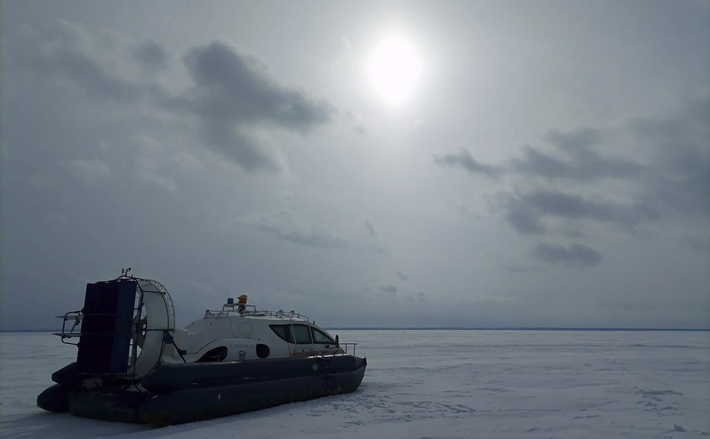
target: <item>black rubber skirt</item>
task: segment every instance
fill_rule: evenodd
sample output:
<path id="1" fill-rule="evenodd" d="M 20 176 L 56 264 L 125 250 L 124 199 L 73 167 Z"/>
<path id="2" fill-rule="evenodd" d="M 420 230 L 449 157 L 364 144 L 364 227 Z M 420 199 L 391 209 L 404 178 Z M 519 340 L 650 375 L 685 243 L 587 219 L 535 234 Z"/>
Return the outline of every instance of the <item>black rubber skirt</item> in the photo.
<path id="1" fill-rule="evenodd" d="M 348 355 L 216 363 L 200 363 L 165 365 L 143 379 L 140 384 L 146 391 L 142 393 L 131 391 L 87 391 L 60 385 L 51 386 L 38 397 L 38 406 L 50 411 L 68 411 L 77 416 L 120 422 L 142 422 L 159 426 L 185 423 L 252 411 L 289 403 L 355 391 L 362 382 L 367 363 L 365 358 Z"/>

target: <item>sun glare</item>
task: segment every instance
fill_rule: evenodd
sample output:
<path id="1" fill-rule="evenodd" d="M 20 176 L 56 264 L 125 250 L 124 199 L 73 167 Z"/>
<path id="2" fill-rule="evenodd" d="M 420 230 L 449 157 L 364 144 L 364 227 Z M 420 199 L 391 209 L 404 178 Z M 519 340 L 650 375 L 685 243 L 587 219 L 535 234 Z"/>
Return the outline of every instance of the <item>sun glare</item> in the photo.
<path id="1" fill-rule="evenodd" d="M 414 49 L 407 41 L 400 37 L 390 37 L 381 42 L 375 50 L 368 63 L 368 76 L 379 96 L 390 104 L 395 105 L 403 103 L 412 93 L 420 77 L 422 64 L 418 55 Z"/>

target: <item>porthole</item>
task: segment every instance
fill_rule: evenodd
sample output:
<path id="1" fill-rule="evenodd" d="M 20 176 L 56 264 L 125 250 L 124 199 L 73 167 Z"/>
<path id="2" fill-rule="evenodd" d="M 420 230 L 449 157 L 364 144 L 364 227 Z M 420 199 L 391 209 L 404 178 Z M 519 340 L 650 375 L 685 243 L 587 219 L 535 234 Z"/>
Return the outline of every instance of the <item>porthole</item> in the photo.
<path id="1" fill-rule="evenodd" d="M 256 353 L 258 357 L 263 359 L 267 358 L 270 354 L 270 349 L 267 345 L 263 344 L 257 344 L 256 347 Z"/>

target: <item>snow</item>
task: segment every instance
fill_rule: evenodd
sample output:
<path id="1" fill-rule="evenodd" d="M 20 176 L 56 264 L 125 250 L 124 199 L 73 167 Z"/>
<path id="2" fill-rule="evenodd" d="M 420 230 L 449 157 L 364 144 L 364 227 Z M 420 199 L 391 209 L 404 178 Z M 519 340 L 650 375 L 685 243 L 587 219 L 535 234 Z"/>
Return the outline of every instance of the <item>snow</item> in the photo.
<path id="1" fill-rule="evenodd" d="M 0 438 L 42 438 L 111 437 L 142 438 L 377 438 L 631 438 L 690 438 L 710 436 L 710 332 L 630 331 L 479 331 L 419 330 L 337 331 L 343 341 L 358 341 L 357 354 L 368 356 L 368 370 L 358 392 L 282 406 L 251 413 L 190 424 L 158 428 L 81 419 L 68 414 L 47 413 L 35 406 L 36 395 L 51 384 L 50 373 L 75 360 L 76 348 L 60 344 L 59 339 L 46 333 L 0 334 Z"/>

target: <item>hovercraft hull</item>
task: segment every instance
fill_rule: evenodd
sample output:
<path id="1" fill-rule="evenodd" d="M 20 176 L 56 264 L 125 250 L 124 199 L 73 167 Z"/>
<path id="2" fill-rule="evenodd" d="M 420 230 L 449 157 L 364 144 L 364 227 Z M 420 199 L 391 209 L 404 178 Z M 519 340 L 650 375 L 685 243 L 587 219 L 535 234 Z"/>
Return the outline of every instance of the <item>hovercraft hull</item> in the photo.
<path id="1" fill-rule="evenodd" d="M 142 392 L 119 390 L 82 390 L 76 383 L 76 377 L 69 373 L 63 374 L 64 381 L 47 389 L 38 398 L 38 406 L 50 411 L 68 411 L 77 416 L 111 421 L 132 422 L 142 422 L 159 426 L 178 424 L 209 419 L 252 411 L 294 402 L 356 391 L 363 379 L 367 363 L 365 358 L 348 355 L 215 363 L 199 363 L 164 365 L 142 379 L 140 385 Z"/>

